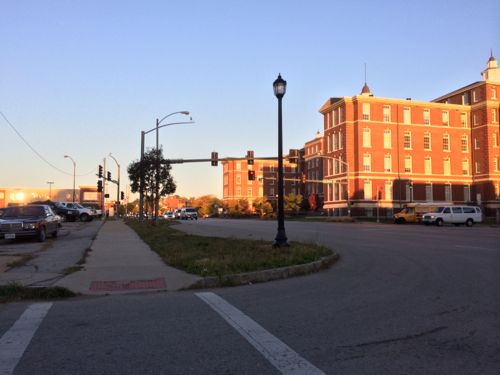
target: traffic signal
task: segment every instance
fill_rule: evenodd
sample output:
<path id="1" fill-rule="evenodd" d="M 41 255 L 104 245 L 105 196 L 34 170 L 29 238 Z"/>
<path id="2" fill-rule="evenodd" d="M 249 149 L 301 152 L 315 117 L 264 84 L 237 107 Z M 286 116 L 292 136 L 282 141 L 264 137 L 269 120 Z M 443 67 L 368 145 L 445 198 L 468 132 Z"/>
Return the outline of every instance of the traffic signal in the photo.
<path id="1" fill-rule="evenodd" d="M 218 164 L 218 152 L 212 152 L 211 155 L 211 165 L 213 166 L 217 166 Z"/>
<path id="2" fill-rule="evenodd" d="M 253 170 L 248 170 L 248 180 L 251 181 L 255 180 L 255 171 Z"/>
<path id="3" fill-rule="evenodd" d="M 109 194 L 105 194 L 105 198 L 109 198 Z"/>
<path id="4" fill-rule="evenodd" d="M 121 191 L 120 198 L 122 200 L 126 199 L 125 198 L 124 193 L 125 192 Z"/>
<path id="5" fill-rule="evenodd" d="M 109 170 L 107 173 L 107 180 L 110 181 L 111 181 L 111 173 Z"/>
<path id="6" fill-rule="evenodd" d="M 102 165 L 99 165 L 98 168 L 98 177 L 101 178 L 103 177 L 103 169 Z"/>
<path id="7" fill-rule="evenodd" d="M 297 164 L 299 163 L 299 159 L 300 155 L 299 154 L 299 150 L 297 149 L 290 149 L 288 159 L 289 163 Z"/>
<path id="8" fill-rule="evenodd" d="M 249 165 L 253 165 L 254 163 L 254 151 L 250 150 L 248 151 L 247 152 L 247 164 Z"/>
<path id="9" fill-rule="evenodd" d="M 102 182 L 103 181 L 99 180 L 97 182 L 97 192 L 101 192 L 103 191 L 103 187 Z"/>

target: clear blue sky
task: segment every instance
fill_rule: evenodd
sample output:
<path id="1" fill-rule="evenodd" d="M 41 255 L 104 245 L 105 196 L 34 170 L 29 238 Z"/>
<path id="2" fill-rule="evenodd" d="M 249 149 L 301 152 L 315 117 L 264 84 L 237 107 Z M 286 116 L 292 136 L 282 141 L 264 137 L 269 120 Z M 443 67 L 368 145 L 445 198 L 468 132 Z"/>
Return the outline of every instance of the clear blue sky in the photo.
<path id="1" fill-rule="evenodd" d="M 2 0 L 1 5 L 0 38 L 0 110 L 26 139 L 44 158 L 67 174 L 62 173 L 43 162 L 25 144 L 0 116 L 0 187 L 46 187 L 46 181 L 55 181 L 53 188 L 72 188 L 72 163 L 62 155 L 70 154 L 77 163 L 77 180 L 77 185 L 95 185 L 97 166 L 111 151 L 122 165 L 122 181 L 126 176 L 126 166 L 140 155 L 140 131 L 154 128 L 156 119 L 174 111 L 189 110 L 197 124 L 166 127 L 160 131 L 160 140 L 167 158 L 208 158 L 214 149 L 222 156 L 244 156 L 248 149 L 253 149 L 257 157 L 277 154 L 277 102 L 271 86 L 279 71 L 288 83 L 284 104 L 284 149 L 300 147 L 323 127 L 318 109 L 329 97 L 357 95 L 363 86 L 365 61 L 368 69 L 367 82 L 375 96 L 429 100 L 479 79 L 492 47 L 495 56 L 500 59 L 500 4 L 499 0 L 481 1 L 215 1 L 26 1 Z M 222 169 L 208 164 L 174 165 L 173 172 L 180 195 L 195 196 L 210 193 L 222 196 Z M 155 146 L 154 133 L 147 136 L 146 147 Z M 112 173 L 116 175 L 115 163 L 108 158 Z M 184 120 L 181 115 L 171 120 Z"/>

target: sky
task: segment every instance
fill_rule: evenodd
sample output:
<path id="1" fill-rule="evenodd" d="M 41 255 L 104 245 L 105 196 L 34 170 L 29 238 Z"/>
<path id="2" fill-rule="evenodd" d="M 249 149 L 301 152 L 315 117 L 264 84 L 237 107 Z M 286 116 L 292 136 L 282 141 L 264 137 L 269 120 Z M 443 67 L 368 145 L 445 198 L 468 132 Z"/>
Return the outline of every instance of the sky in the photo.
<path id="1" fill-rule="evenodd" d="M 111 152 L 121 165 L 122 191 L 127 165 L 140 158 L 140 133 L 155 128 L 156 120 L 176 111 L 189 111 L 195 124 L 166 126 L 160 130 L 159 139 L 166 159 L 208 159 L 213 150 L 221 157 L 242 157 L 251 149 L 256 157 L 277 155 L 277 101 L 271 85 L 280 73 L 287 82 L 287 92 L 283 99 L 283 150 L 301 147 L 324 127 L 318 109 L 331 97 L 358 95 L 364 83 L 364 63 L 367 67 L 367 82 L 374 96 L 430 100 L 480 79 L 492 49 L 495 56 L 500 59 L 500 4 L 499 0 L 457 1 L 319 1 L 263 1 L 202 1 L 126 1 L 0 0 L 0 187 L 47 187 L 47 181 L 53 181 L 52 189 L 73 187 L 73 163 L 63 155 L 70 155 L 76 161 L 76 186 L 96 186 L 98 165 L 106 158 L 112 177 L 116 178 L 116 163 L 108 156 Z M 222 197 L 222 166 L 214 167 L 207 163 L 173 165 L 172 173 L 177 184 L 177 194 L 190 197 L 212 194 Z M 156 146 L 153 132 L 146 135 L 146 149 Z M 186 115 L 172 115 L 165 123 L 187 121 Z"/>

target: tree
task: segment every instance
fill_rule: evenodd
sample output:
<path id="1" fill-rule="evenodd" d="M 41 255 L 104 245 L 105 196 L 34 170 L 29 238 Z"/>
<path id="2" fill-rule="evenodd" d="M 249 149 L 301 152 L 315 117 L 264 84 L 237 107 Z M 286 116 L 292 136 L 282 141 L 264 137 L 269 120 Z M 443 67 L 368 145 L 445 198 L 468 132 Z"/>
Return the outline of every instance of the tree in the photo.
<path id="1" fill-rule="evenodd" d="M 291 214 L 293 215 L 298 213 L 301 207 L 301 205 L 303 198 L 301 194 L 294 194 L 293 193 L 286 195 L 284 198 L 284 206 L 285 211 L 287 214 Z"/>
<path id="2" fill-rule="evenodd" d="M 153 149 L 148 150 L 144 155 L 142 165 L 143 163 L 143 169 L 144 183 L 143 190 L 145 201 L 147 205 L 147 210 L 151 211 L 154 208 L 156 184 L 158 183 L 158 191 L 159 195 L 156 199 L 174 193 L 176 189 L 176 185 L 170 173 L 171 165 L 164 159 L 161 147 L 159 150 Z M 130 182 L 131 180 L 131 190 L 133 193 L 140 192 L 141 172 L 141 160 L 137 160 L 128 165 L 127 169 Z M 157 168 L 159 169 L 158 180 L 157 179 Z"/>
<path id="3" fill-rule="evenodd" d="M 212 216 L 218 213 L 218 208 L 223 206 L 223 202 L 219 199 L 213 195 L 207 195 L 196 198 L 192 201 L 192 207 L 197 208 L 199 213 L 202 217 L 207 216 Z"/>
<path id="4" fill-rule="evenodd" d="M 228 212 L 230 216 L 240 216 L 249 212 L 249 204 L 248 200 L 244 199 L 239 199 L 238 201 L 234 201 L 229 203 L 228 206 Z"/>
<path id="5" fill-rule="evenodd" d="M 272 213 L 273 212 L 273 208 L 271 204 L 264 198 L 260 197 L 261 198 L 256 198 L 253 202 L 253 206 L 256 212 L 262 217 L 263 217 Z"/>

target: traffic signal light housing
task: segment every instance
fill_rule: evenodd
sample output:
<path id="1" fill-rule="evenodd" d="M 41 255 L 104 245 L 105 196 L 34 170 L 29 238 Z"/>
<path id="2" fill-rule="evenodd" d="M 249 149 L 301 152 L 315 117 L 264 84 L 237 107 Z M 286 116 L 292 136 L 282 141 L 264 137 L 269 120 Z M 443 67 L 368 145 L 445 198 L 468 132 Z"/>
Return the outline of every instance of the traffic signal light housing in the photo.
<path id="1" fill-rule="evenodd" d="M 122 200 L 126 199 L 125 198 L 124 193 L 125 192 L 121 191 L 120 198 Z"/>
<path id="2" fill-rule="evenodd" d="M 249 165 L 253 165 L 254 163 L 254 151 L 250 150 L 248 151 L 247 152 L 247 164 Z"/>
<path id="3" fill-rule="evenodd" d="M 103 191 L 103 187 L 102 182 L 103 181 L 99 180 L 97 182 L 97 192 L 101 192 Z"/>
<path id="4" fill-rule="evenodd" d="M 110 181 L 111 181 L 111 173 L 109 170 L 107 173 L 107 180 Z"/>
<path id="5" fill-rule="evenodd" d="M 255 179 L 255 171 L 253 170 L 248 170 L 248 180 L 250 181 L 254 181 Z"/>
<path id="6" fill-rule="evenodd" d="M 218 152 L 212 152 L 211 155 L 211 165 L 213 166 L 217 166 L 218 164 Z"/>
<path id="7" fill-rule="evenodd" d="M 99 165 L 98 168 L 98 177 L 101 178 L 103 177 L 103 169 L 102 165 Z"/>

